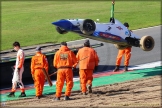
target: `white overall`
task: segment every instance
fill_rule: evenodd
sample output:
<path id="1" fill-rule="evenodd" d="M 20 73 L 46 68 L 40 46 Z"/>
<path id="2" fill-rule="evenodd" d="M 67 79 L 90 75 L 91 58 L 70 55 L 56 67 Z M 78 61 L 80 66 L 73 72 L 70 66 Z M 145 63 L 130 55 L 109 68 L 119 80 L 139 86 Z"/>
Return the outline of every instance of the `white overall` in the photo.
<path id="1" fill-rule="evenodd" d="M 19 85 L 20 89 L 24 89 L 24 86 L 22 82 L 22 75 L 24 71 L 24 66 L 21 67 L 19 73 L 18 70 L 18 66 L 20 62 L 20 59 L 23 59 L 24 62 L 25 58 L 25 55 L 22 49 L 19 49 L 17 53 L 16 62 L 15 68 L 12 81 L 13 84 L 12 89 L 15 90 L 16 90 L 17 84 Z"/>

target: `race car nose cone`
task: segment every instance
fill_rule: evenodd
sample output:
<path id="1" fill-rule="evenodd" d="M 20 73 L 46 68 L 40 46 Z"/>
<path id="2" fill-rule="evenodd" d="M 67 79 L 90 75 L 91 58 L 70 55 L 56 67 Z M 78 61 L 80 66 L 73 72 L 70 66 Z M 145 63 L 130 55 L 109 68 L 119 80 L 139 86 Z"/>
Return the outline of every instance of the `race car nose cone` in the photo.
<path id="1" fill-rule="evenodd" d="M 53 25 L 60 27 L 63 29 L 67 30 L 71 30 L 72 26 L 72 23 L 70 21 L 62 19 L 63 20 L 55 21 L 57 22 L 52 22 Z"/>

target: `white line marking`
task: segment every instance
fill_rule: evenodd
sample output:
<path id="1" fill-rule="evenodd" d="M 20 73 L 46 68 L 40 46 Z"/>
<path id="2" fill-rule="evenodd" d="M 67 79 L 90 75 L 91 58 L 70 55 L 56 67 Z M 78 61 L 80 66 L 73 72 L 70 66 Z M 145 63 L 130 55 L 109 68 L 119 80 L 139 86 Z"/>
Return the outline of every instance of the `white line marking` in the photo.
<path id="1" fill-rule="evenodd" d="M 154 68 L 158 66 L 162 66 L 162 61 L 158 61 L 156 62 L 148 63 L 134 66 L 129 68 L 130 69 L 141 69 Z"/>
<path id="2" fill-rule="evenodd" d="M 89 38 L 85 38 L 85 39 L 76 40 L 72 41 L 68 41 L 67 43 L 75 42 L 85 40 Z"/>
<path id="3" fill-rule="evenodd" d="M 133 30 L 131 31 L 136 31 L 141 30 L 153 28 L 162 26 L 162 25 L 158 25 L 160 26 L 156 26 L 144 28 Z"/>

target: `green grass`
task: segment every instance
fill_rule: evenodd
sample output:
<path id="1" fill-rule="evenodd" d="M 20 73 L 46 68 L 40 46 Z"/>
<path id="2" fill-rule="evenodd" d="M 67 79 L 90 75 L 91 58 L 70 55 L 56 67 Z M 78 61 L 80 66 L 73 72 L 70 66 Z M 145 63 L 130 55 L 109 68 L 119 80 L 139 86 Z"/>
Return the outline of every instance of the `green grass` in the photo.
<path id="1" fill-rule="evenodd" d="M 102 22 L 108 22 L 110 17 L 111 1 L 88 1 L 90 2 L 82 1 L 60 1 L 62 2 L 56 1 L 2 1 L 1 4 L 1 50 L 11 49 L 13 41 L 19 41 L 21 44 L 21 46 L 28 46 L 50 42 L 54 43 L 58 43 L 62 41 L 68 41 L 75 40 L 83 38 L 73 33 L 69 33 L 64 35 L 58 34 L 54 27 L 51 23 L 54 21 L 61 19 L 78 18 L 89 18 L 95 20 L 98 18 Z M 130 29 L 135 29 L 152 26 L 158 25 L 162 24 L 160 20 L 161 14 L 160 6 L 161 2 L 159 1 L 126 1 L 120 2 L 122 1 L 116 1 L 115 6 L 115 18 L 123 22 L 127 21 L 130 25 Z"/>

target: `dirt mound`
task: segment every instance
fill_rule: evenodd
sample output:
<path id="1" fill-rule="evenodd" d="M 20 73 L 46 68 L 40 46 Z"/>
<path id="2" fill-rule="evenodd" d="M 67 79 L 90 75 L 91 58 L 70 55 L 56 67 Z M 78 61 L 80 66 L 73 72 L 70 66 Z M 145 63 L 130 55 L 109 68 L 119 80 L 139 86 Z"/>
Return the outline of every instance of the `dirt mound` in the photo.
<path id="1" fill-rule="evenodd" d="M 78 107 L 127 107 L 160 107 L 161 105 L 161 76 L 152 76 L 154 77 L 145 78 L 143 79 L 130 81 L 122 83 L 117 83 L 115 84 L 102 86 L 93 88 L 93 93 L 91 94 L 86 95 L 82 95 L 81 96 L 80 91 L 73 91 L 70 98 L 73 100 L 65 101 L 63 100 L 63 96 L 61 97 L 61 101 L 53 101 L 54 97 L 54 94 L 45 96 L 40 99 L 33 98 L 10 101 L 3 103 L 3 105 L 11 107 Z"/>

